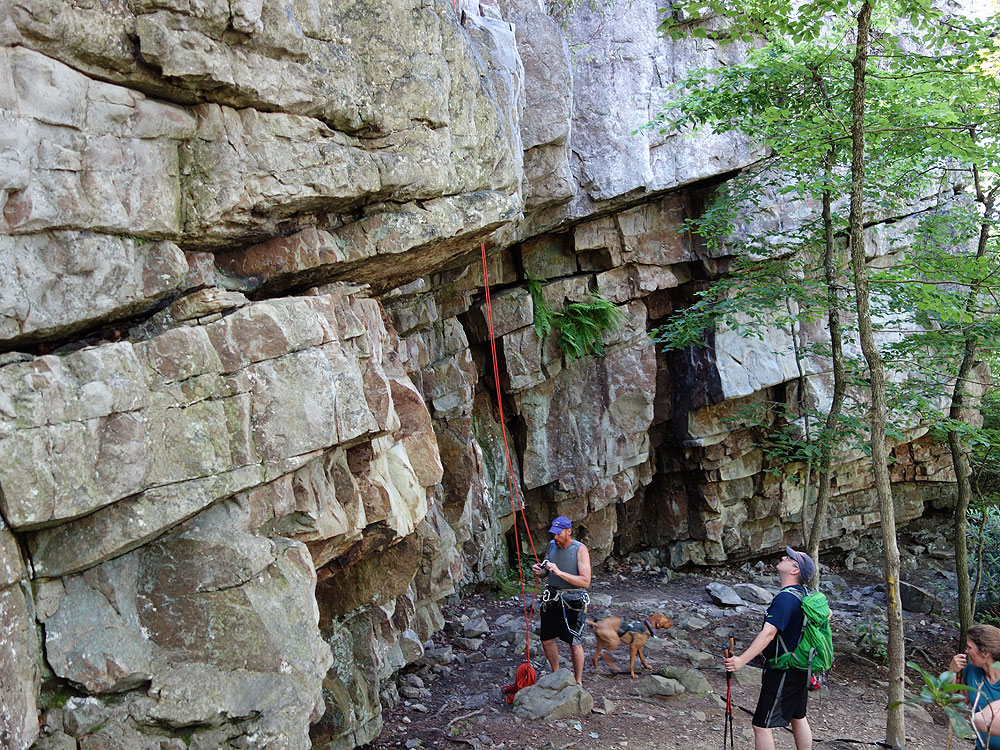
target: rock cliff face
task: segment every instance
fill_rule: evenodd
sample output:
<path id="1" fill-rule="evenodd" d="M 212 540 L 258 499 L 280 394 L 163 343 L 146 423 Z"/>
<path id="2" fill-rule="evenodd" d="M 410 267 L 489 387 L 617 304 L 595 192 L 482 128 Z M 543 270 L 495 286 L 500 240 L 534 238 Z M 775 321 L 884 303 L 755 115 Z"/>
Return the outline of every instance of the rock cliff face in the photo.
<path id="1" fill-rule="evenodd" d="M 496 398 L 501 398 L 513 457 L 512 478 L 537 537 L 553 514 L 570 515 L 598 563 L 612 553 L 651 546 L 676 565 L 754 556 L 799 539 L 804 499 L 797 466 L 774 478 L 747 430 L 727 418 L 748 402 L 789 399 L 797 374 L 786 331 L 759 347 L 719 330 L 711 347 L 681 356 L 657 354 L 647 333 L 685 303 L 716 261 L 683 227 L 714 184 L 760 157 L 753 144 L 728 137 L 638 131 L 658 111 L 664 85 L 695 65 L 722 64 L 740 51 L 658 38 L 656 2 L 638 0 L 601 12 L 579 11 L 564 30 L 533 0 L 462 1 L 144 0 L 12 0 L 0 7 L 0 617 L 0 745 L 11 748 L 350 748 L 376 736 L 388 679 L 442 626 L 441 600 L 492 578 L 508 563 L 513 508 Z M 604 356 L 569 357 L 553 334 L 541 339 L 533 324 L 540 302 L 553 310 L 588 300 L 595 289 L 619 307 L 624 322 L 603 336 Z M 948 463 L 917 427 L 894 451 L 901 519 L 918 517 L 928 502 L 947 502 Z M 848 547 L 878 520 L 863 456 L 844 455 L 838 468 L 828 544 Z M 483 270 L 491 286 L 500 393 L 496 393 Z M 802 220 L 777 200 L 765 221 Z M 823 400 L 823 376 L 815 376 L 809 397 Z"/>

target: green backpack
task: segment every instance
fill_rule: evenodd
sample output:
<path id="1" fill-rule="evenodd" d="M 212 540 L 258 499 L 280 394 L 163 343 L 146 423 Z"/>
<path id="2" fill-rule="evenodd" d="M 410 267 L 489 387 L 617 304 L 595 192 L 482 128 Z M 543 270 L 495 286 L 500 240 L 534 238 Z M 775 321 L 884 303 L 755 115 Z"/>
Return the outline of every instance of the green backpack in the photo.
<path id="1" fill-rule="evenodd" d="M 802 631 L 799 642 L 791 652 L 779 635 L 779 644 L 785 651 L 767 662 L 771 667 L 777 669 L 795 669 L 812 673 L 828 672 L 833 663 L 832 631 L 829 620 L 830 614 L 829 602 L 824 594 L 817 590 L 803 594 L 801 590 L 793 587 L 786 587 L 781 591 L 790 593 L 800 600 L 804 618 Z"/>

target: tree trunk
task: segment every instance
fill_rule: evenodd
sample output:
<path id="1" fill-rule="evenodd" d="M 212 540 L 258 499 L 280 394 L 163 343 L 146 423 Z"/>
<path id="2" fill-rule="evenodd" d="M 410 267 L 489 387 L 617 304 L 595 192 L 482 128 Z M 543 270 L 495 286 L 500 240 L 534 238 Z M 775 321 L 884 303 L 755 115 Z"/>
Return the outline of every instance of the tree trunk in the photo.
<path id="1" fill-rule="evenodd" d="M 790 298 L 786 298 L 785 302 L 790 321 L 790 329 L 793 351 L 797 369 L 797 375 L 798 391 L 796 400 L 797 418 L 802 420 L 806 445 L 810 446 L 813 441 L 809 416 L 806 412 L 807 384 L 808 377 L 804 370 L 802 362 L 802 354 L 799 338 L 801 334 L 801 327 L 798 323 L 797 317 L 793 312 Z M 802 543 L 805 544 L 811 537 L 807 529 L 806 511 L 812 486 L 813 466 L 812 451 L 809 451 L 804 472 L 804 484 L 802 488 L 803 503 L 801 517 L 801 529 Z M 818 579 L 818 567 L 808 584 L 815 586 Z M 812 556 L 813 560 L 817 560 L 817 556 Z M 817 498 L 817 508 L 819 503 L 819 498 Z"/>
<path id="2" fill-rule="evenodd" d="M 830 471 L 836 446 L 834 437 L 846 390 L 846 376 L 843 359 L 842 334 L 840 319 L 838 285 L 840 277 L 840 264 L 834 237 L 834 230 L 832 218 L 832 184 L 835 154 L 831 147 L 824 159 L 824 172 L 827 183 L 822 196 L 822 215 L 824 230 L 824 266 L 834 384 L 830 409 L 826 416 L 824 432 L 821 438 L 821 447 L 818 471 L 817 496 L 812 525 L 808 540 L 808 554 L 818 563 L 823 530 L 827 519 L 831 481 Z M 823 80 L 813 73 L 825 98 L 826 92 Z M 819 565 L 809 585 L 818 586 Z"/>
<path id="3" fill-rule="evenodd" d="M 971 608 L 971 620 L 975 620 L 979 590 L 983 574 L 983 555 L 985 544 L 985 540 L 986 526 L 988 522 L 988 513 L 990 509 L 984 505 L 982 512 L 981 522 L 978 530 L 977 541 L 977 552 L 976 556 L 977 566 L 974 587 L 973 585 L 970 598 Z"/>
<path id="4" fill-rule="evenodd" d="M 899 585 L 900 558 L 896 537 L 895 515 L 889 474 L 886 441 L 887 406 L 884 364 L 874 341 L 870 304 L 870 291 L 865 255 L 863 196 L 866 163 L 865 134 L 866 74 L 872 1 L 865 0 L 857 16 L 857 35 L 852 93 L 852 151 L 850 209 L 850 229 L 851 255 L 856 295 L 860 344 L 868 366 L 871 395 L 870 423 L 872 467 L 880 512 L 884 557 L 883 563 L 887 604 L 889 674 L 886 731 L 886 743 L 902 746 L 906 743 L 903 709 L 905 657 Z"/>
<path id="5" fill-rule="evenodd" d="M 968 631 L 972 624 L 972 614 L 966 538 L 967 532 L 967 515 L 971 497 L 971 469 L 959 433 L 953 429 L 948 431 L 947 438 L 957 482 L 957 496 L 955 512 L 954 533 L 955 560 L 960 631 L 958 643 L 964 646 Z M 964 408 L 965 382 L 972 368 L 976 345 L 974 340 L 967 338 L 963 358 L 955 384 L 948 418 L 955 420 L 960 419 Z"/>

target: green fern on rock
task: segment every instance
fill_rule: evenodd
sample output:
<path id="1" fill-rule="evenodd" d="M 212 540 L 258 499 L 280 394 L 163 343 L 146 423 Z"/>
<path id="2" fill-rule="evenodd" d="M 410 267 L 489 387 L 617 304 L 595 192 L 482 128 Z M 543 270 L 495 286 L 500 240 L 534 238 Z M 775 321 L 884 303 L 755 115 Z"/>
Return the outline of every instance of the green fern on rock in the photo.
<path id="1" fill-rule="evenodd" d="M 619 308 L 594 292 L 588 302 L 568 304 L 559 314 L 558 321 L 561 346 L 572 360 L 591 354 L 599 356 L 603 356 L 603 332 L 617 329 L 624 320 L 624 315 Z"/>
<path id="2" fill-rule="evenodd" d="M 560 310 L 552 310 L 542 293 L 542 285 L 547 280 L 529 277 L 526 285 L 534 303 L 534 327 L 537 335 L 543 340 L 553 329 L 558 330 L 560 346 L 572 360 L 589 355 L 602 356 L 604 351 L 603 336 L 606 331 L 617 329 L 625 319 L 623 312 L 615 304 L 596 293 L 591 293 L 589 301 L 570 303 Z"/>

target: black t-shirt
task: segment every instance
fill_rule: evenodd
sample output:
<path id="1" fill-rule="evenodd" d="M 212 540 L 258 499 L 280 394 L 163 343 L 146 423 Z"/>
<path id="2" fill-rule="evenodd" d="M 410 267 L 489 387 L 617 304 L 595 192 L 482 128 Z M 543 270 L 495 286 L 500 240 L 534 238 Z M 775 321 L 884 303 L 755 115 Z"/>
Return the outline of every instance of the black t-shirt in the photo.
<path id="1" fill-rule="evenodd" d="M 768 659 L 774 658 L 780 653 L 794 650 L 799 641 L 804 620 L 800 599 L 786 589 L 793 588 L 805 595 L 807 590 L 801 584 L 785 588 L 775 596 L 768 608 L 764 621 L 773 625 L 780 631 L 762 652 L 763 656 Z M 779 635 L 785 644 L 783 649 L 779 643 Z"/>

